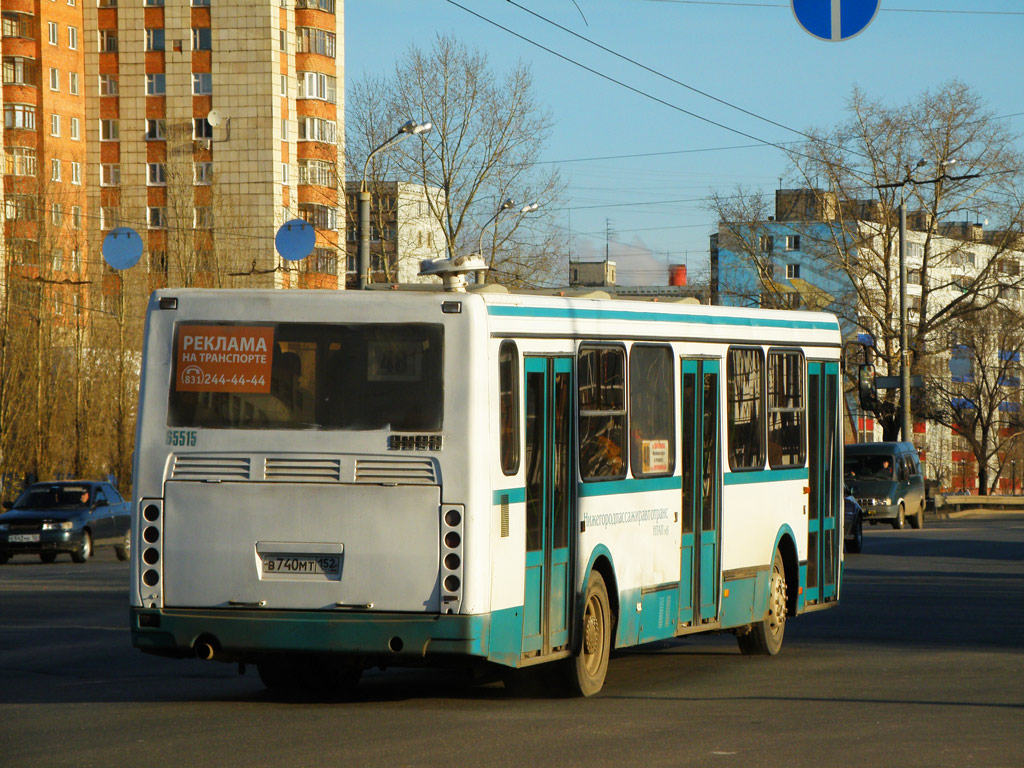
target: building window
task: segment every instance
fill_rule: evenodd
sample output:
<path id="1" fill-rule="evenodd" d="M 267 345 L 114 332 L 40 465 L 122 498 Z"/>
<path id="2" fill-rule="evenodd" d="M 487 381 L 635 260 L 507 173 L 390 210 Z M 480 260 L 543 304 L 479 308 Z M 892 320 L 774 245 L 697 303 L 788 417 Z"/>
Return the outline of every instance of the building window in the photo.
<path id="1" fill-rule="evenodd" d="M 71 140 L 80 140 L 80 131 L 79 118 L 73 116 L 70 120 L 70 129 L 69 131 Z"/>
<path id="2" fill-rule="evenodd" d="M 59 92 L 60 88 L 60 83 L 59 70 L 56 68 L 49 68 L 49 87 L 51 91 Z"/>
<path id="3" fill-rule="evenodd" d="M 99 52 L 118 52 L 118 44 L 116 30 L 99 30 Z"/>
<path id="4" fill-rule="evenodd" d="M 36 114 L 34 105 L 7 103 L 4 106 L 4 125 L 6 129 L 22 129 L 35 130 L 36 126 Z"/>
<path id="5" fill-rule="evenodd" d="M 114 141 L 119 139 L 119 121 L 116 119 L 100 119 L 101 126 L 100 137 L 101 141 Z"/>
<path id="6" fill-rule="evenodd" d="M 82 229 L 82 211 L 81 207 L 76 205 L 71 207 L 72 225 L 73 229 L 78 230 Z M 73 250 L 72 261 L 74 266 L 75 261 L 75 256 L 78 252 Z"/>
<path id="7" fill-rule="evenodd" d="M 147 163 L 147 185 L 154 186 L 164 186 L 166 183 L 166 165 L 163 163 Z"/>
<path id="8" fill-rule="evenodd" d="M 291 182 L 289 180 L 290 174 L 290 170 L 289 163 L 285 162 L 281 162 L 281 176 L 283 185 L 287 185 Z"/>
<path id="9" fill-rule="evenodd" d="M 281 141 L 289 141 L 289 120 L 286 118 L 282 118 L 280 123 L 281 129 Z"/>
<path id="10" fill-rule="evenodd" d="M 501 468 L 505 475 L 514 475 L 518 472 L 520 463 L 519 372 L 518 346 L 513 341 L 507 340 L 500 343 L 498 365 L 499 378 L 499 450 Z"/>
<path id="11" fill-rule="evenodd" d="M 316 141 L 331 144 L 337 144 L 337 125 L 335 121 L 313 117 L 307 117 L 298 119 L 298 140 L 303 141 Z"/>
<path id="12" fill-rule="evenodd" d="M 764 357 L 761 349 L 733 348 L 728 351 L 726 384 L 728 417 L 728 455 L 732 469 L 761 469 L 765 460 L 764 439 Z"/>
<path id="13" fill-rule="evenodd" d="M 192 28 L 192 50 L 212 50 L 212 30 L 208 27 Z"/>
<path id="14" fill-rule="evenodd" d="M 63 266 L 63 253 L 62 249 L 56 248 L 51 251 L 51 267 L 53 271 L 60 271 Z M 57 217 L 54 221 L 54 226 L 59 226 L 59 215 L 56 213 L 59 206 L 55 205 L 54 210 L 55 216 Z M 59 299 L 55 299 L 55 310 L 57 314 L 60 314 L 59 305 Z"/>
<path id="15" fill-rule="evenodd" d="M 120 183 L 120 164 L 101 164 L 100 169 L 100 185 L 107 187 L 118 186 Z"/>
<path id="16" fill-rule="evenodd" d="M 633 477 L 670 475 L 674 472 L 675 401 L 672 349 L 667 346 L 641 345 L 634 344 L 630 351 L 629 362 L 630 377 L 629 381 L 630 461 Z"/>
<path id="17" fill-rule="evenodd" d="M 625 447 L 626 443 L 625 352 L 619 347 L 585 347 L 580 350 L 577 363 L 578 376 L 579 468 L 583 480 L 605 480 L 623 478 L 626 473 Z"/>
<path id="18" fill-rule="evenodd" d="M 283 74 L 280 77 L 280 94 L 283 98 L 287 96 L 287 76 Z"/>
<path id="19" fill-rule="evenodd" d="M 162 28 L 151 28 L 145 30 L 145 51 L 163 51 L 165 48 L 165 30 Z"/>
<path id="20" fill-rule="evenodd" d="M 146 75 L 146 95 L 162 96 L 166 94 L 166 75 L 163 73 L 151 73 Z"/>
<path id="21" fill-rule="evenodd" d="M 198 139 L 213 139 L 213 129 L 212 127 L 206 118 L 195 118 L 193 121 L 193 138 Z"/>
<path id="22" fill-rule="evenodd" d="M 789 279 L 800 278 L 800 264 L 787 264 L 786 271 L 786 277 Z"/>
<path id="23" fill-rule="evenodd" d="M 37 69 L 35 60 L 19 57 L 3 57 L 2 66 L 3 85 L 22 85 L 35 87 L 37 83 Z"/>
<path id="24" fill-rule="evenodd" d="M 118 209 L 114 207 L 101 207 L 100 212 L 100 227 L 105 230 L 110 229 L 114 229 L 120 225 Z"/>
<path id="25" fill-rule="evenodd" d="M 69 91 L 71 95 L 79 95 L 79 87 L 78 72 L 69 72 Z"/>
<path id="26" fill-rule="evenodd" d="M 298 159 L 298 183 L 325 186 L 336 186 L 337 180 L 335 165 L 327 161 L 318 160 Z"/>
<path id="27" fill-rule="evenodd" d="M 299 72 L 299 80 L 301 88 L 300 98 L 321 100 L 336 104 L 336 78 L 319 72 Z"/>
<path id="28" fill-rule="evenodd" d="M 61 203 L 53 203 L 51 207 L 51 221 L 53 226 L 57 227 L 61 226 L 63 215 L 63 209 Z"/>
<path id="29" fill-rule="evenodd" d="M 786 250 L 800 250 L 800 235 L 786 235 Z"/>
<path id="30" fill-rule="evenodd" d="M 207 185 L 211 184 L 213 175 L 213 163 L 208 161 L 203 161 L 194 163 L 194 183 L 198 185 Z"/>
<path id="31" fill-rule="evenodd" d="M 62 181 L 62 164 L 60 158 L 51 158 L 51 181 L 58 182 Z"/>
<path id="32" fill-rule="evenodd" d="M 162 229 L 166 227 L 166 208 L 162 207 L 148 207 L 147 214 L 147 221 L 149 229 Z"/>
<path id="33" fill-rule="evenodd" d="M 148 141 L 165 139 L 166 123 L 164 119 L 146 119 L 146 130 L 145 139 Z"/>
<path id="34" fill-rule="evenodd" d="M 10 146 L 5 148 L 4 154 L 5 162 L 5 174 L 17 176 L 36 176 L 37 170 L 37 157 L 35 148 L 27 147 Z"/>
<path id="35" fill-rule="evenodd" d="M 303 261 L 303 267 L 305 272 L 312 272 L 331 275 L 337 275 L 337 255 L 333 250 L 326 248 L 314 248 L 313 253 Z"/>
<path id="36" fill-rule="evenodd" d="M 759 249 L 761 253 L 772 253 L 774 249 L 774 237 L 770 235 L 759 235 Z"/>
<path id="37" fill-rule="evenodd" d="M 164 0 L 145 0 L 144 5 L 148 7 L 160 7 L 164 6 Z"/>
<path id="38" fill-rule="evenodd" d="M 334 58 L 336 54 L 336 35 L 323 29 L 308 27 L 296 27 L 297 47 L 297 53 L 314 53 Z"/>
<path id="39" fill-rule="evenodd" d="M 105 74 L 99 76 L 100 80 L 99 92 L 101 96 L 114 96 L 118 95 L 118 81 L 116 75 Z"/>
<path id="40" fill-rule="evenodd" d="M 81 185 L 81 163 L 76 161 L 71 161 L 71 184 Z"/>
<path id="41" fill-rule="evenodd" d="M 211 3 L 210 0 L 192 0 L 192 7 L 210 7 Z"/>
<path id="42" fill-rule="evenodd" d="M 50 135 L 56 137 L 60 137 L 61 123 L 61 118 L 59 114 L 51 114 L 51 131 Z"/>
<path id="43" fill-rule="evenodd" d="M 308 203 L 300 203 L 298 206 L 299 217 L 308 222 L 314 225 L 315 229 L 333 230 L 337 228 L 337 209 L 333 207 L 324 205 Z"/>
<path id="44" fill-rule="evenodd" d="M 194 226 L 198 229 L 212 229 L 214 224 L 213 208 L 209 206 L 199 206 L 194 209 Z"/>
<path id="45" fill-rule="evenodd" d="M 78 28 L 72 26 L 68 28 L 68 47 L 73 50 L 78 50 Z"/>
<path id="46" fill-rule="evenodd" d="M 59 31 L 57 22 L 49 21 L 51 22 L 47 22 L 48 32 L 48 43 L 53 46 L 58 46 Z"/>
<path id="47" fill-rule="evenodd" d="M 192 79 L 193 85 L 192 91 L 194 95 L 208 95 L 212 94 L 212 73 L 193 73 Z"/>
<path id="48" fill-rule="evenodd" d="M 333 14 L 335 13 L 335 0 L 296 0 L 295 5 L 295 9 L 308 9 L 319 10 Z"/>
<path id="49" fill-rule="evenodd" d="M 5 220 L 36 221 L 36 206 L 37 200 L 35 195 L 8 195 L 5 199 Z"/>
<path id="50" fill-rule="evenodd" d="M 98 0 L 98 7 L 103 8 L 117 8 L 117 0 Z"/>
<path id="51" fill-rule="evenodd" d="M 30 14 L 12 13 L 3 13 L 2 18 L 2 33 L 3 37 L 15 37 L 32 39 L 33 22 L 33 18 Z"/>

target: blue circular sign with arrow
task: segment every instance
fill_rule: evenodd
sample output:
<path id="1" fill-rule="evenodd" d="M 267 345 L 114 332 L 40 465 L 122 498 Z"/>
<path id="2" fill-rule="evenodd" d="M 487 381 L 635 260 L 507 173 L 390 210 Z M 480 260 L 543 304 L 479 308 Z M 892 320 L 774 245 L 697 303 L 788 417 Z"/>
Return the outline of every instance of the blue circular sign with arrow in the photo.
<path id="1" fill-rule="evenodd" d="M 873 20 L 880 6 L 880 0 L 792 0 L 792 7 L 797 20 L 806 31 L 819 39 L 835 42 L 846 40 L 862 32 Z"/>

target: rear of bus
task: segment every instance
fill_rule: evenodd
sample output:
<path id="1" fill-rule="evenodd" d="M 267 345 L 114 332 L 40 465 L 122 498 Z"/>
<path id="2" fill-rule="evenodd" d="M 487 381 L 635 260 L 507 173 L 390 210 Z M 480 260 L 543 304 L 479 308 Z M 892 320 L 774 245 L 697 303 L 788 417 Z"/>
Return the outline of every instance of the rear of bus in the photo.
<path id="1" fill-rule="evenodd" d="M 486 594 L 473 595 L 466 582 L 488 583 L 487 561 L 466 564 L 466 507 L 475 489 L 468 478 L 485 475 L 486 455 L 465 449 L 482 427 L 463 403 L 486 401 L 469 372 L 482 363 L 482 304 L 442 293 L 384 294 L 375 292 L 299 291 L 163 290 L 152 295 L 147 317 L 135 459 L 131 596 L 133 645 L 149 653 L 258 663 L 271 679 L 285 678 L 297 659 L 307 660 L 306 674 L 318 675 L 317 661 L 359 669 L 371 663 L 406 663 L 424 658 L 483 655 Z"/>

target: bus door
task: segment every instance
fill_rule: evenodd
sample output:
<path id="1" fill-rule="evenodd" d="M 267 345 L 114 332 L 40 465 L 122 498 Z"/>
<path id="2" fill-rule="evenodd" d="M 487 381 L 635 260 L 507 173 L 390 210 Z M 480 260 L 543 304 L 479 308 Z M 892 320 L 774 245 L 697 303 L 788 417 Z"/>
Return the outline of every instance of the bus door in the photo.
<path id="1" fill-rule="evenodd" d="M 842 474 L 839 458 L 837 393 L 839 372 L 837 363 L 808 362 L 809 480 L 807 564 L 805 599 L 808 604 L 836 600 L 840 539 L 839 523 Z"/>
<path id="2" fill-rule="evenodd" d="M 719 386 L 720 364 L 718 360 L 681 359 L 682 430 L 681 455 L 682 514 L 679 622 L 685 626 L 692 626 L 717 620 L 720 551 L 720 453 Z"/>
<path id="3" fill-rule="evenodd" d="M 573 361 L 571 357 L 527 357 L 525 361 L 526 436 L 524 453 L 526 472 L 526 562 L 522 654 L 529 656 L 541 656 L 568 646 L 571 586 L 569 534 L 572 506 L 571 460 L 573 387 L 572 382 Z"/>

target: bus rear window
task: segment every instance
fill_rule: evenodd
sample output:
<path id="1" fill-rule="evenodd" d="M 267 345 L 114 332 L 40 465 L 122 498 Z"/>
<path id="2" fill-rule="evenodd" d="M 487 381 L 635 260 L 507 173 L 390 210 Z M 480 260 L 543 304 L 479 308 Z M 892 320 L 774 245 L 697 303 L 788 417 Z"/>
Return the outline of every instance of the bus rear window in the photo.
<path id="1" fill-rule="evenodd" d="M 443 326 L 436 324 L 194 324 L 180 324 L 176 330 L 168 421 L 169 426 L 242 429 L 298 429 L 440 431 L 443 411 Z"/>

